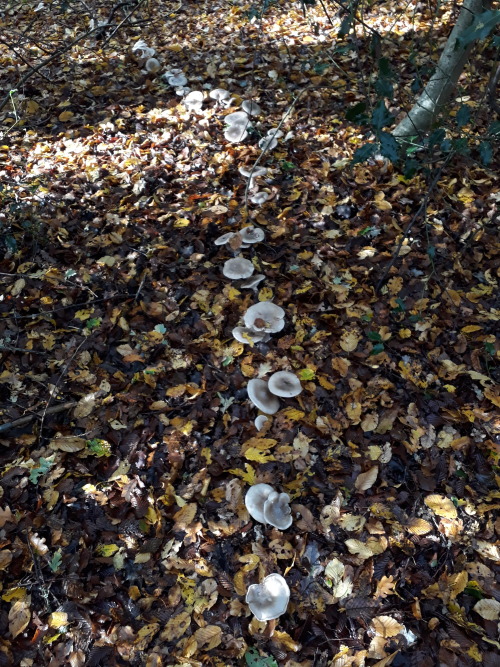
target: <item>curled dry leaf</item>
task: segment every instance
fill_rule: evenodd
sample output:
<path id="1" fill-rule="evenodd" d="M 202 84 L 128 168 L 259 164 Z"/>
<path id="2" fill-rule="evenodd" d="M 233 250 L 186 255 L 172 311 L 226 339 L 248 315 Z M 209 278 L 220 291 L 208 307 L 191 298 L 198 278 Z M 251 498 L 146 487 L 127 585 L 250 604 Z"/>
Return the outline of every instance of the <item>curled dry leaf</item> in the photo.
<path id="1" fill-rule="evenodd" d="M 378 466 L 374 466 L 364 473 L 359 474 L 355 482 L 355 487 L 358 491 L 362 492 L 367 490 L 371 488 L 375 482 L 377 478 L 379 469 Z"/>
<path id="2" fill-rule="evenodd" d="M 424 535 L 428 533 L 432 530 L 432 525 L 427 521 L 421 518 L 416 517 L 409 519 L 406 529 L 411 533 L 415 535 Z"/>

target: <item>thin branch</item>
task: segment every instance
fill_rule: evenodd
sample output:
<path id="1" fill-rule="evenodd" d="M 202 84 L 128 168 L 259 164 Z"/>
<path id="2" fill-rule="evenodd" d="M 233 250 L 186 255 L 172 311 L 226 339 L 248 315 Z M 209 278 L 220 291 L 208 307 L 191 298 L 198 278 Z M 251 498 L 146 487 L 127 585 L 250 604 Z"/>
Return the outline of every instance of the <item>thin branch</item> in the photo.
<path id="1" fill-rule="evenodd" d="M 33 413 L 17 419 L 0 425 L 0 433 L 6 432 L 15 428 L 23 426 L 29 423 L 34 419 L 43 417 L 43 413 Z M 71 401 L 48 408 L 45 412 L 45 415 L 54 414 L 68 410 L 77 405 L 77 401 Z"/>

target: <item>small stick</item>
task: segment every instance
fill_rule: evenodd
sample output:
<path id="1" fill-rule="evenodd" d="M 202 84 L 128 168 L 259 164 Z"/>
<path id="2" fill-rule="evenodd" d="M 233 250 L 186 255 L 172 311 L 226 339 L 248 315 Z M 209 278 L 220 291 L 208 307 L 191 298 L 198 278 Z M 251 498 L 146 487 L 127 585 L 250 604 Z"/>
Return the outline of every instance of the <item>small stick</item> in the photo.
<path id="1" fill-rule="evenodd" d="M 5 432 L 17 427 L 25 425 L 36 418 L 40 418 L 44 415 L 44 411 L 40 413 L 34 413 L 0 425 L 0 433 Z M 77 401 L 72 401 L 48 408 L 45 412 L 45 415 L 54 414 L 68 410 L 77 405 Z"/>

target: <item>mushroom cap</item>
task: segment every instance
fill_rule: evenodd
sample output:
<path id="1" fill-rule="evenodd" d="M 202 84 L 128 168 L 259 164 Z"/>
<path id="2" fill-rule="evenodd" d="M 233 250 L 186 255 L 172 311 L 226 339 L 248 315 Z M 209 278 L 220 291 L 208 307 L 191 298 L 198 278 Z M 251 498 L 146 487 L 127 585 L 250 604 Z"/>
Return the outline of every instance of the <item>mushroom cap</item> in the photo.
<path id="1" fill-rule="evenodd" d="M 260 432 L 263 428 L 266 422 L 269 421 L 269 417 L 265 415 L 258 415 L 254 421 L 255 428 Z"/>
<path id="2" fill-rule="evenodd" d="M 259 148 L 262 150 L 271 150 L 275 148 L 278 144 L 277 140 L 272 136 L 268 135 L 267 135 L 263 137 L 262 137 L 258 143 Z"/>
<path id="3" fill-rule="evenodd" d="M 250 126 L 251 124 L 248 115 L 244 112 L 233 112 L 224 117 L 224 121 L 229 125 L 232 125 L 236 123 L 243 123 Z"/>
<path id="4" fill-rule="evenodd" d="M 244 316 L 244 323 L 246 327 L 258 332 L 275 333 L 281 331 L 284 327 L 284 321 L 285 311 L 280 307 L 269 301 L 263 301 L 249 307 Z"/>
<path id="5" fill-rule="evenodd" d="M 261 274 L 255 274 L 241 283 L 240 283 L 239 287 L 244 288 L 252 288 L 252 289 L 256 287 L 260 284 L 261 281 L 265 279 L 265 275 Z"/>
<path id="6" fill-rule="evenodd" d="M 154 73 L 158 72 L 161 67 L 161 65 L 157 58 L 151 57 L 146 60 L 145 66 L 144 66 L 146 71 L 150 73 Z"/>
<path id="7" fill-rule="evenodd" d="M 271 485 L 263 483 L 259 483 L 250 487 L 245 496 L 245 505 L 251 517 L 257 521 L 265 524 L 264 511 L 264 504 L 271 493 L 276 493 Z"/>
<path id="8" fill-rule="evenodd" d="M 254 115 L 259 115 L 262 111 L 260 106 L 255 102 L 250 100 L 245 100 L 242 104 L 242 108 L 247 114 L 251 116 Z"/>
<path id="9" fill-rule="evenodd" d="M 268 384 L 269 391 L 276 396 L 285 397 L 293 397 L 298 395 L 302 392 L 302 388 L 300 380 L 294 373 L 287 371 L 279 371 L 270 376 Z"/>
<path id="10" fill-rule="evenodd" d="M 225 244 L 229 242 L 231 238 L 235 235 L 233 232 L 229 232 L 225 234 L 224 234 L 216 239 L 213 243 L 217 246 L 220 246 Z"/>
<path id="11" fill-rule="evenodd" d="M 266 132 L 267 136 L 271 136 L 275 138 L 276 139 L 283 137 L 283 135 L 284 133 L 280 130 L 273 128 L 272 128 Z"/>
<path id="12" fill-rule="evenodd" d="M 141 59 L 145 59 L 150 58 L 155 55 L 155 49 L 148 46 L 143 39 L 139 39 L 132 47 L 132 51 L 137 58 Z"/>
<path id="13" fill-rule="evenodd" d="M 192 91 L 184 98 L 183 102 L 185 106 L 191 109 L 200 109 L 203 103 L 204 97 L 202 91 Z"/>
<path id="14" fill-rule="evenodd" d="M 231 143 L 239 143 L 243 141 L 248 135 L 247 126 L 248 128 L 248 123 L 234 123 L 229 126 L 224 132 L 225 139 Z"/>
<path id="15" fill-rule="evenodd" d="M 176 87 L 183 86 L 187 83 L 187 79 L 184 75 L 179 73 L 174 75 L 167 78 L 169 85 Z"/>
<path id="16" fill-rule="evenodd" d="M 242 240 L 244 243 L 251 244 L 263 241 L 265 237 L 265 233 L 262 229 L 252 226 L 248 226 L 239 231 Z"/>
<path id="17" fill-rule="evenodd" d="M 268 496 L 264 503 L 263 511 L 265 523 L 267 523 L 280 530 L 286 530 L 292 523 L 291 509 L 289 505 L 290 499 L 289 495 L 285 493 L 280 493 L 273 490 Z"/>
<path id="18" fill-rule="evenodd" d="M 286 612 L 290 596 L 290 590 L 284 578 L 278 574 L 270 574 L 259 584 L 253 584 L 249 586 L 246 596 L 246 601 L 251 611 L 259 621 L 269 621 L 277 618 Z"/>
<path id="19" fill-rule="evenodd" d="M 223 271 L 224 276 L 231 279 L 236 279 L 234 280 L 250 277 L 254 271 L 254 267 L 251 261 L 240 257 L 227 260 L 224 264 Z"/>
<path id="20" fill-rule="evenodd" d="M 209 97 L 218 101 L 229 99 L 230 95 L 229 91 L 226 90 L 221 88 L 216 88 L 212 90 L 211 90 L 209 94 Z"/>
<path id="21" fill-rule="evenodd" d="M 241 326 L 233 328 L 232 333 L 233 337 L 239 342 L 244 343 L 253 343 L 264 342 L 269 339 L 269 335 L 265 333 L 259 333 Z"/>
<path id="22" fill-rule="evenodd" d="M 265 203 L 269 198 L 269 194 L 263 191 L 261 191 L 254 194 L 250 197 L 250 200 L 254 203 L 259 205 Z"/>
<path id="23" fill-rule="evenodd" d="M 264 413 L 269 415 L 274 414 L 280 409 L 280 403 L 278 398 L 269 392 L 267 385 L 267 382 L 261 379 L 250 379 L 247 385 L 247 389 L 248 397 L 255 406 Z"/>

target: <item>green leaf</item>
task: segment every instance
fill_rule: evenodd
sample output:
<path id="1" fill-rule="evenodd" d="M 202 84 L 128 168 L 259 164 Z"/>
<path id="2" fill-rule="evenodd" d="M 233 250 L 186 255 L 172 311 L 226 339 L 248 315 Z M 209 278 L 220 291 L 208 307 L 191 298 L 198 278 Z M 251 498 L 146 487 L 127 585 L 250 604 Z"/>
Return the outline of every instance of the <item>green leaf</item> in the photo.
<path id="1" fill-rule="evenodd" d="M 346 119 L 352 122 L 357 122 L 361 124 L 367 121 L 367 117 L 365 113 L 366 109 L 366 102 L 360 102 L 348 109 L 345 115 Z"/>
<path id="2" fill-rule="evenodd" d="M 458 41 L 464 47 L 476 40 L 486 38 L 500 21 L 500 10 L 489 10 L 475 16 L 471 25 L 461 36 Z"/>
<path id="3" fill-rule="evenodd" d="M 487 166 L 487 165 L 491 164 L 493 156 L 493 151 L 491 143 L 487 141 L 482 141 L 479 146 L 479 152 L 482 163 Z"/>
<path id="4" fill-rule="evenodd" d="M 49 567 L 53 573 L 57 572 L 62 562 L 62 560 L 61 549 L 59 548 L 54 554 L 50 562 L 49 563 Z"/>
<path id="5" fill-rule="evenodd" d="M 111 447 L 110 443 L 105 440 L 97 438 L 86 441 L 86 446 L 89 453 L 97 457 L 107 457 L 111 456 Z"/>
<path id="6" fill-rule="evenodd" d="M 393 135 L 387 132 L 382 131 L 379 136 L 380 140 L 380 151 L 383 156 L 387 158 L 394 163 L 398 161 L 399 157 L 399 145 L 397 141 Z"/>
<path id="7" fill-rule="evenodd" d="M 246 652 L 244 657 L 248 667 L 278 667 L 276 660 L 272 657 L 269 656 L 261 657 L 258 651 L 253 648 L 249 648 Z"/>
<path id="8" fill-rule="evenodd" d="M 465 104 L 461 106 L 456 115 L 456 119 L 457 125 L 460 129 L 466 125 L 470 122 L 471 115 L 469 106 Z"/>
<path id="9" fill-rule="evenodd" d="M 430 135 L 428 139 L 428 145 L 432 148 L 433 146 L 441 144 L 446 137 L 446 133 L 444 128 L 438 128 L 433 131 Z"/>
<path id="10" fill-rule="evenodd" d="M 30 481 L 34 484 L 38 484 L 39 478 L 47 473 L 54 464 L 54 461 L 49 460 L 42 457 L 38 461 L 38 466 L 32 468 L 29 477 Z"/>
<path id="11" fill-rule="evenodd" d="M 490 126 L 488 129 L 488 135 L 495 136 L 499 134 L 500 134 L 500 121 L 494 121 Z"/>
<path id="12" fill-rule="evenodd" d="M 377 149 L 377 144 L 365 144 L 358 148 L 355 152 L 351 161 L 351 166 L 365 161 L 376 153 Z"/>
<path id="13" fill-rule="evenodd" d="M 394 73 L 390 66 L 389 59 L 383 57 L 379 59 L 378 64 L 380 76 L 387 78 L 394 78 Z"/>
<path id="14" fill-rule="evenodd" d="M 367 336 L 371 341 L 375 341 L 379 342 L 382 341 L 381 335 L 377 332 L 373 331 L 369 331 L 367 334 Z"/>
<path id="15" fill-rule="evenodd" d="M 353 20 L 353 16 L 352 14 L 348 14 L 343 20 L 341 24 L 340 28 L 338 32 L 338 37 L 342 37 L 348 35 L 351 29 L 352 24 Z"/>
<path id="16" fill-rule="evenodd" d="M 374 345 L 372 351 L 370 352 L 370 356 L 373 356 L 378 354 L 384 351 L 384 344 L 382 343 L 378 343 Z"/>
<path id="17" fill-rule="evenodd" d="M 394 89 L 393 85 L 389 79 L 385 77 L 378 77 L 375 83 L 375 89 L 378 95 L 378 96 L 386 98 L 392 100 L 394 96 Z"/>
<path id="18" fill-rule="evenodd" d="M 389 125 L 393 120 L 393 116 L 389 112 L 386 107 L 384 100 L 380 100 L 374 110 L 372 116 L 371 121 L 375 128 L 379 130 L 383 127 Z"/>

